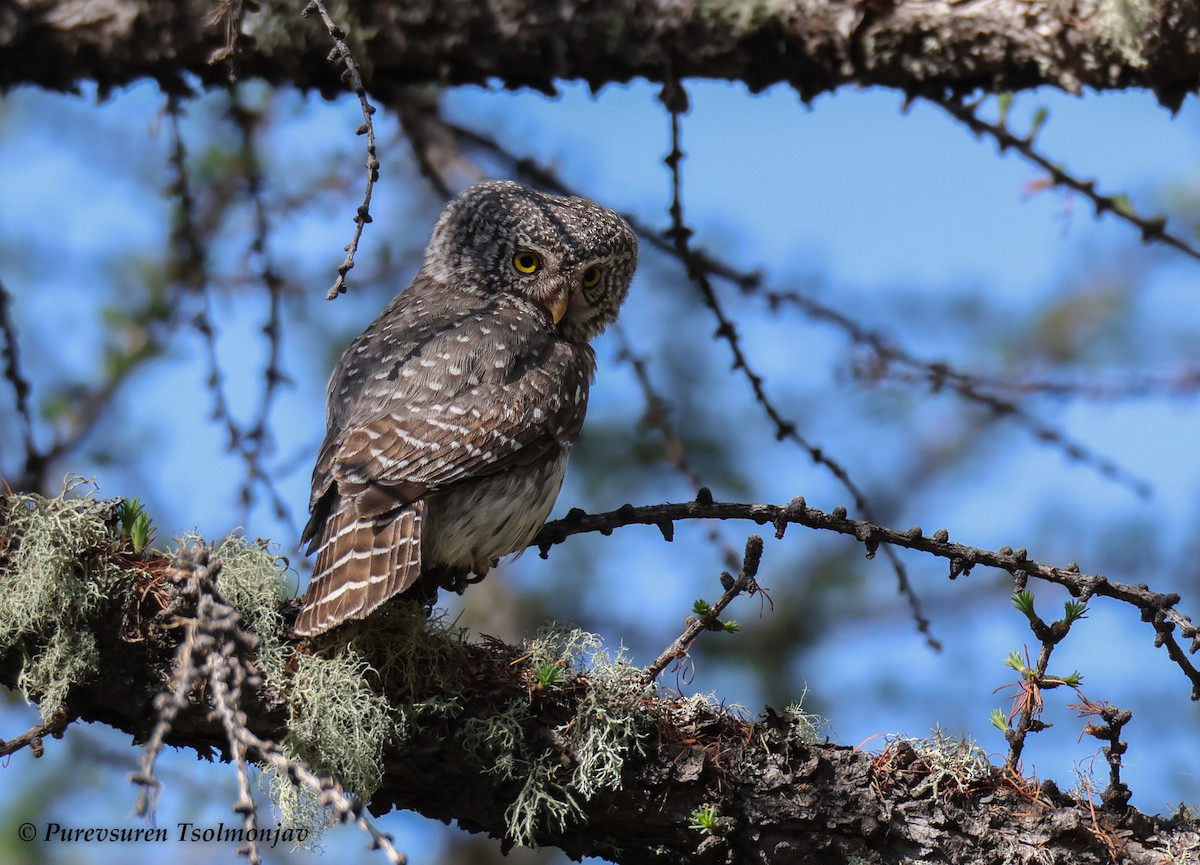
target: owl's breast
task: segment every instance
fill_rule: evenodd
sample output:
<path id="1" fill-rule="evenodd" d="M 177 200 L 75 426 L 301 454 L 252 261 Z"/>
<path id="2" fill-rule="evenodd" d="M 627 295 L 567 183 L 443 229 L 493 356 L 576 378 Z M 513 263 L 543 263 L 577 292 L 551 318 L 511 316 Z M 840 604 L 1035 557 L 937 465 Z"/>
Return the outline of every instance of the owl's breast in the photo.
<path id="1" fill-rule="evenodd" d="M 439 565 L 469 568 L 480 560 L 493 558 L 524 549 L 541 528 L 551 511 L 559 493 L 566 469 L 568 448 L 563 446 L 536 463 L 474 480 L 461 482 L 427 498 L 422 541 L 422 559 L 426 567 Z"/>

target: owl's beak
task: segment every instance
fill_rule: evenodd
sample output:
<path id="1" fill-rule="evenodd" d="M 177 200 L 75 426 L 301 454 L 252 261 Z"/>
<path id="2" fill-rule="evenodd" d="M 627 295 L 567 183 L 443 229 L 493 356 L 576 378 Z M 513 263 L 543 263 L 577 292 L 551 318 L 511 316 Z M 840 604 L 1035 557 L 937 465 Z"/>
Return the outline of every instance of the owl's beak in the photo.
<path id="1" fill-rule="evenodd" d="M 547 307 L 552 317 L 554 323 L 558 324 L 565 315 L 568 309 L 570 294 L 570 290 L 568 286 L 564 285 L 557 290 L 552 297 Z"/>

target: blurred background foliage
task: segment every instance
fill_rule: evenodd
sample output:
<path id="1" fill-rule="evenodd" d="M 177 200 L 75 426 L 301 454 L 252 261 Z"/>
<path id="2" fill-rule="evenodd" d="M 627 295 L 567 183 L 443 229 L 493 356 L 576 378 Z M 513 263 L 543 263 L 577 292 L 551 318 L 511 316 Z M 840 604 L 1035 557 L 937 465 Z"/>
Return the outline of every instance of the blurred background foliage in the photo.
<path id="1" fill-rule="evenodd" d="M 976 137 L 938 108 L 879 91 L 843 92 L 806 107 L 782 87 L 754 97 L 737 85 L 695 83 L 683 125 L 683 201 L 694 248 L 763 279 L 756 289 L 718 281 L 719 297 L 772 403 L 806 440 L 846 470 L 884 525 L 949 529 L 952 539 L 985 548 L 1026 546 L 1035 559 L 1183 595 L 1182 610 L 1196 616 L 1200 309 L 1195 263 L 1110 217 L 1095 219 L 1087 199 L 1052 188 L 1038 169 Z M 14 488 L 56 494 L 67 472 L 96 477 L 101 496 L 140 496 L 158 525 L 160 547 L 185 531 L 271 538 L 303 586 L 310 565 L 295 548 L 324 421 L 323 384 L 341 349 L 412 276 L 443 198 L 421 170 L 424 158 L 454 191 L 481 176 L 514 176 L 523 158 L 658 232 L 670 227 L 669 118 L 653 86 L 566 87 L 555 97 L 483 87 L 418 93 L 376 115 L 382 174 L 347 296 L 325 301 L 365 180 L 357 103 L 249 84 L 173 102 L 149 84 L 99 97 L 14 90 L 0 100 L 0 273 L 32 398 L 37 459 L 28 461 L 12 387 L 0 380 L 0 472 Z M 831 738 L 853 745 L 890 732 L 923 735 L 936 725 L 974 737 L 999 760 L 1007 747 L 987 713 L 1006 704 L 1004 656 L 1036 642 L 1009 600 L 1011 579 L 982 568 L 951 583 L 944 562 L 899 552 L 939 651 L 920 632 L 883 555 L 867 561 L 860 544 L 793 526 L 782 541 L 768 539 L 761 579 L 770 596 L 735 602 L 739 634 L 704 634 L 685 664 L 664 674 L 662 686 L 743 706 L 748 715 L 797 700 L 829 719 Z M 784 503 L 799 494 L 821 509 L 854 504 L 846 488 L 767 419 L 696 288 L 676 258 L 643 241 L 641 268 L 619 326 L 598 344 L 600 371 L 588 420 L 555 513 L 690 499 L 702 483 L 720 500 Z M 472 630 L 516 642 L 550 619 L 581 625 L 648 664 L 678 633 L 695 597 L 715 598 L 752 525 L 680 524 L 670 545 L 653 526 L 571 538 L 543 560 L 532 550 L 445 605 Z M 1153 812 L 1200 799 L 1200 711 L 1136 610 L 1101 599 L 1056 653 L 1053 667 L 1082 672 L 1087 696 L 1134 710 L 1125 773 L 1138 808 Z M 1020 95 L 1009 115 L 1015 129 L 1049 107 L 1037 147 L 1148 215 L 1162 211 L 1190 239 L 1200 197 L 1200 124 L 1193 100 L 1174 119 L 1144 94 L 1091 96 Z M 76 724 L 36 762 L 26 750 L 9 759 L 0 793 L 0 860 L 11 862 L 157 861 L 161 848 L 22 843 L 11 828 L 26 820 L 77 825 L 132 825 L 134 747 L 112 730 Z M 183 753 L 166 760 L 158 825 L 235 823 L 233 773 Z M 1057 691 L 1046 700 L 1051 728 L 1028 743 L 1023 768 L 1069 788 L 1088 776 L 1098 750 Z M 381 821 L 416 862 L 493 862 L 499 846 L 403 813 Z M 941 363 L 1026 414 L 1003 414 L 937 379 Z M 815 303 L 924 362 L 904 365 L 811 307 Z M 0 735 L 15 736 L 37 717 L 15 694 L 3 695 Z M 199 862 L 233 855 L 224 847 L 172 843 L 172 859 Z M 364 843 L 350 828 L 322 839 L 339 861 Z M 445 120 L 495 140 L 499 150 L 456 138 Z M 1044 616 L 1067 595 L 1033 583 Z M 553 851 L 516 851 L 509 862 L 554 861 Z M 307 861 L 308 853 L 272 849 L 267 861 Z"/>

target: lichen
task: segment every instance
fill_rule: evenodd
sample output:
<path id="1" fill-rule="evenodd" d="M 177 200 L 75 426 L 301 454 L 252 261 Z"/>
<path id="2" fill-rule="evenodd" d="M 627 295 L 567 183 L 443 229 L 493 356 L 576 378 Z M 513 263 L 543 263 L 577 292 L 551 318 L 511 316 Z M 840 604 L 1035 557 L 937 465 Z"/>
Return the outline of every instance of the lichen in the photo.
<path id="1" fill-rule="evenodd" d="M 822 716 L 804 711 L 803 706 L 804 699 L 807 695 L 807 687 L 798 699 L 789 704 L 781 713 L 788 723 L 788 741 L 793 744 L 820 744 L 825 738 L 821 731 L 829 727 L 829 721 Z"/>
<path id="2" fill-rule="evenodd" d="M 475 717 L 464 719 L 460 726 L 458 738 L 460 744 L 488 774 L 494 774 L 507 781 L 515 779 L 529 761 L 524 738 L 524 724 L 531 716 L 529 701 L 522 698 L 509 702 L 503 711 L 483 717 Z"/>
<path id="3" fill-rule="evenodd" d="M 922 738 L 893 737 L 891 741 L 903 741 L 911 746 L 929 772 L 925 782 L 930 786 L 932 798 L 936 798 L 947 789 L 965 790 L 970 784 L 990 779 L 992 772 L 992 767 L 986 751 L 975 740 L 965 736 L 955 737 L 936 726 L 929 736 Z"/>
<path id="4" fill-rule="evenodd" d="M 652 725 L 645 706 L 654 693 L 654 685 L 646 680 L 642 671 L 628 663 L 620 653 L 614 659 L 602 652 L 594 655 L 588 676 L 591 682 L 578 701 L 575 717 L 556 731 L 565 736 L 576 762 L 570 786 L 587 800 L 602 790 L 621 789 L 623 764 L 633 751 L 644 756 L 643 741 Z"/>
<path id="5" fill-rule="evenodd" d="M 526 643 L 524 656 L 531 671 L 554 663 L 562 667 L 576 684 L 573 716 L 554 731 L 572 758 L 572 767 L 567 772 L 556 754 L 529 754 L 524 740 L 518 740 L 512 754 L 499 753 L 494 760 L 494 769 L 514 778 L 524 777 L 522 786 L 505 813 L 506 833 L 518 843 L 533 847 L 538 831 L 560 831 L 583 814 L 580 804 L 602 791 L 620 789 L 626 759 L 634 752 L 644 754 L 643 741 L 654 725 L 646 707 L 654 686 L 645 679 L 643 672 L 629 663 L 621 651 L 611 657 L 597 636 L 578 629 L 568 630 L 550 626 Z M 509 715 L 497 731 L 505 742 L 519 726 L 511 706 Z"/>
<path id="6" fill-rule="evenodd" d="M 518 843 L 532 847 L 539 831 L 561 832 L 584 815 L 583 811 L 570 786 L 559 781 L 558 763 L 552 754 L 544 754 L 529 766 L 523 785 L 517 796 L 505 811 L 504 817 L 508 836 Z"/>
<path id="7" fill-rule="evenodd" d="M 258 665 L 270 685 L 277 688 L 281 685 L 287 663 L 293 651 L 285 641 L 282 607 L 285 585 L 281 559 L 269 551 L 267 543 L 262 541 L 249 542 L 241 535 L 231 535 L 221 542 L 214 554 L 222 566 L 217 578 L 219 592 L 225 600 L 239 611 L 247 627 L 259 638 Z"/>
<path id="8" fill-rule="evenodd" d="M 1141 68 L 1148 65 L 1144 50 L 1147 37 L 1150 33 L 1152 22 L 1156 20 L 1158 5 L 1154 0 L 1100 0 L 1092 21 L 1092 26 L 1105 42 L 1120 54 L 1125 63 L 1135 68 Z"/>
<path id="9" fill-rule="evenodd" d="M 288 696 L 289 720 L 281 746 L 288 755 L 302 762 L 316 773 L 336 777 L 346 790 L 366 802 L 381 785 L 383 774 L 382 756 L 384 748 L 396 736 L 397 726 L 390 702 L 378 691 L 378 674 L 350 643 L 332 647 L 324 654 L 295 654 Z M 274 779 L 271 786 L 284 822 L 291 826 L 322 826 L 328 824 L 319 802 L 280 779 Z"/>
<path id="10" fill-rule="evenodd" d="M 363 802 L 368 801 L 383 780 L 383 753 L 388 746 L 398 746 L 417 733 L 423 724 L 459 715 L 457 665 L 448 662 L 449 655 L 463 644 L 463 631 L 445 625 L 440 615 L 430 619 L 416 604 L 391 604 L 366 621 L 347 624 L 334 639 L 307 653 L 295 653 L 279 691 L 286 694 L 289 719 L 282 746 L 289 755 L 304 762 L 313 771 L 336 778 Z M 270 778 L 271 792 L 287 825 L 308 827 L 316 834 L 329 824 L 329 817 L 317 798 L 299 790 L 283 778 Z"/>
<path id="11" fill-rule="evenodd" d="M 0 500 L 0 582 L 0 655 L 18 649 L 25 659 L 18 684 L 27 699 L 37 700 L 44 720 L 50 718 L 62 707 L 71 688 L 87 680 L 98 669 L 99 653 L 89 622 L 108 598 L 133 584 L 111 558 L 113 544 L 112 503 L 69 494 L 85 482 L 70 478 L 60 496 L 49 499 L 33 494 L 17 494 Z"/>

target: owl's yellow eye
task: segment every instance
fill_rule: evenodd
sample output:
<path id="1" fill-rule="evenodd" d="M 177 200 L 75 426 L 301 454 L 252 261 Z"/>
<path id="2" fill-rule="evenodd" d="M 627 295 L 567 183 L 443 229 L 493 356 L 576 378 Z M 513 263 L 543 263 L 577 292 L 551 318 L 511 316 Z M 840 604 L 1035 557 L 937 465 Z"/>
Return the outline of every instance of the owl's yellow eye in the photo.
<path id="1" fill-rule="evenodd" d="M 521 251 L 516 253 L 512 261 L 515 269 L 519 272 L 525 274 L 532 274 L 539 270 L 542 266 L 541 258 L 536 253 L 528 251 Z"/>
<path id="2" fill-rule="evenodd" d="M 585 270 L 582 276 L 582 282 L 583 286 L 588 288 L 596 286 L 601 279 L 602 273 L 600 268 L 596 266 L 591 266 Z"/>

